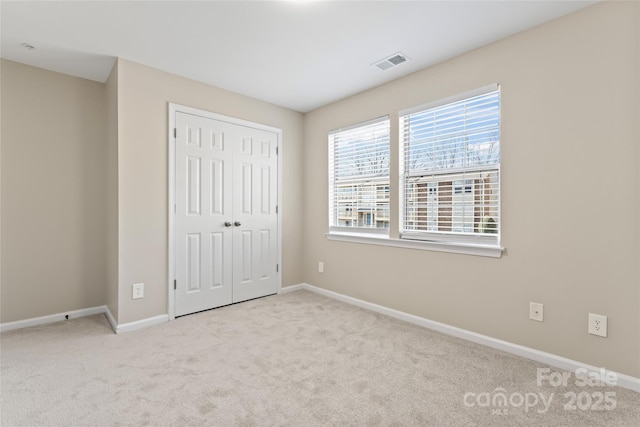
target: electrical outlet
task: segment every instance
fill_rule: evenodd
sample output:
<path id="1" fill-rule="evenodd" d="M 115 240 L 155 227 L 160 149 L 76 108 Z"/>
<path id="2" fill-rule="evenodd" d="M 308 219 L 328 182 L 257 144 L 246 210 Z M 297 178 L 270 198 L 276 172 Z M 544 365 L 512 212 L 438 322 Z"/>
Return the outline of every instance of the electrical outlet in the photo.
<path id="1" fill-rule="evenodd" d="M 324 262 L 320 261 L 318 263 L 318 272 L 320 273 L 324 273 Z"/>
<path id="2" fill-rule="evenodd" d="M 530 311 L 529 316 L 531 320 L 539 321 L 542 322 L 543 320 L 543 304 L 532 302 L 530 302 Z"/>
<path id="3" fill-rule="evenodd" d="M 144 296 L 144 283 L 138 283 L 132 285 L 132 299 L 136 299 L 143 298 Z"/>
<path id="4" fill-rule="evenodd" d="M 594 335 L 603 337 L 607 337 L 607 316 L 589 313 L 588 318 L 588 333 Z"/>

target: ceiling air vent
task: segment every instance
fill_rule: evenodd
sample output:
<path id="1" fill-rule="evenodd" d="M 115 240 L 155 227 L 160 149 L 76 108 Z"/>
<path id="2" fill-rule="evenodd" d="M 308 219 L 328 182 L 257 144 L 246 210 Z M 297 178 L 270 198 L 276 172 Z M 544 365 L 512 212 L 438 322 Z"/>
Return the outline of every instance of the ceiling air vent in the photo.
<path id="1" fill-rule="evenodd" d="M 405 55 L 399 52 L 391 56 L 376 62 L 371 65 L 374 65 L 382 70 L 386 70 L 392 67 L 400 64 L 407 61 L 409 58 Z"/>

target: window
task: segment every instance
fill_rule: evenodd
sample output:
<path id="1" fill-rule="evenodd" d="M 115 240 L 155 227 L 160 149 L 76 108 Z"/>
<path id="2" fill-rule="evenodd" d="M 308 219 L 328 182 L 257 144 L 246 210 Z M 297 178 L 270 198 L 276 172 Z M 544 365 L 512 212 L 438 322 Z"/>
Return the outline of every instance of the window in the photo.
<path id="1" fill-rule="evenodd" d="M 468 94 L 404 112 L 400 115 L 401 183 L 401 238 L 408 239 L 498 245 L 500 224 L 500 92 L 497 84 Z"/>
<path id="2" fill-rule="evenodd" d="M 388 234 L 389 223 L 389 118 L 385 117 L 329 133 L 329 219 L 330 231 L 340 231 Z"/>
<path id="3" fill-rule="evenodd" d="M 478 90 L 407 110 L 399 113 L 399 181 L 389 179 L 390 121 L 388 116 L 329 132 L 329 232 L 326 238 L 333 240 L 496 257 L 500 257 L 503 249 L 500 245 L 500 115 L 501 103 L 499 86 L 495 84 Z M 390 230 L 390 210 L 400 215 L 397 225 Z M 390 193 L 398 194 L 399 205 L 390 206 Z"/>

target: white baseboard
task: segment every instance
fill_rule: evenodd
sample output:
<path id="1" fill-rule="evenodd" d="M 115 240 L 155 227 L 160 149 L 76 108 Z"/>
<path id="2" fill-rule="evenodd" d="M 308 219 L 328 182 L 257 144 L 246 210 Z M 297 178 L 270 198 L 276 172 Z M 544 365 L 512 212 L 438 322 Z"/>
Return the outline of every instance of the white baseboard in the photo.
<path id="1" fill-rule="evenodd" d="M 285 294 L 290 292 L 297 291 L 303 289 L 306 284 L 298 284 L 296 285 L 292 285 L 285 287 L 281 288 L 280 292 L 281 294 Z"/>
<path id="2" fill-rule="evenodd" d="M 34 318 L 4 323 L 0 324 L 0 332 L 1 332 L 48 324 L 83 317 L 99 314 L 104 314 L 109 322 L 113 331 L 117 334 L 141 329 L 163 323 L 168 322 L 169 318 L 167 314 L 157 316 L 123 324 L 118 324 L 107 306 L 101 306 L 83 309 L 60 313 Z"/>
<path id="3" fill-rule="evenodd" d="M 109 308 L 105 304 L 105 313 L 104 313 L 111 326 L 112 330 L 116 333 L 117 333 L 117 322 L 111 312 Z"/>
<path id="4" fill-rule="evenodd" d="M 553 354 L 501 340 L 410 314 L 324 289 L 305 283 L 283 288 L 281 293 L 285 293 L 304 289 L 315 293 L 388 316 L 449 335 L 500 350 L 561 369 L 573 372 L 580 368 L 588 375 L 592 373 L 601 375 L 601 368 Z M 605 370 L 605 373 L 611 372 L 617 379 L 617 385 L 640 393 L 640 378 Z"/>
<path id="5" fill-rule="evenodd" d="M 118 324 L 115 330 L 116 333 L 119 334 L 124 332 L 128 332 L 146 328 L 149 327 L 168 322 L 169 318 L 168 314 L 164 314 L 128 323 Z"/>
<path id="6" fill-rule="evenodd" d="M 98 306 L 94 307 L 69 311 L 45 316 L 4 323 L 0 324 L 0 332 L 2 332 L 30 327 L 43 325 L 77 318 L 104 313 L 107 308 L 106 306 Z"/>

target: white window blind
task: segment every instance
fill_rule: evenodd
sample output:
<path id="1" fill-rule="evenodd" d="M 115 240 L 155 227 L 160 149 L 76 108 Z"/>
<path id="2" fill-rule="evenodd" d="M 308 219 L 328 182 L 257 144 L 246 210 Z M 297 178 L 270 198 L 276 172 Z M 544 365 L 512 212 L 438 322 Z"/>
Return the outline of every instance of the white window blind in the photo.
<path id="1" fill-rule="evenodd" d="M 329 221 L 330 231 L 364 232 L 388 234 L 389 217 L 389 117 L 384 117 L 335 131 L 329 132 Z"/>
<path id="2" fill-rule="evenodd" d="M 500 213 L 500 94 L 498 85 L 468 94 L 403 113 L 400 118 L 401 170 L 402 175 L 401 205 L 401 238 L 495 245 L 499 245 Z"/>

